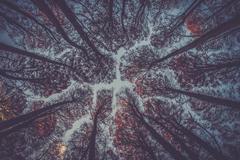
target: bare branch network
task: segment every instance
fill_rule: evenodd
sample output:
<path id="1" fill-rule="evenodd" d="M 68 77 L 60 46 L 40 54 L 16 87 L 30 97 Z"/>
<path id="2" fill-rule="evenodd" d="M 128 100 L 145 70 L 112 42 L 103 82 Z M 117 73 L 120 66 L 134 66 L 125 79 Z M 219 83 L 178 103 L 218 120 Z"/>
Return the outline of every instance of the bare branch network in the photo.
<path id="1" fill-rule="evenodd" d="M 234 0 L 56 0 L 0 0 L 0 160 L 7 160 L 238 160 L 240 155 L 240 0 Z"/>

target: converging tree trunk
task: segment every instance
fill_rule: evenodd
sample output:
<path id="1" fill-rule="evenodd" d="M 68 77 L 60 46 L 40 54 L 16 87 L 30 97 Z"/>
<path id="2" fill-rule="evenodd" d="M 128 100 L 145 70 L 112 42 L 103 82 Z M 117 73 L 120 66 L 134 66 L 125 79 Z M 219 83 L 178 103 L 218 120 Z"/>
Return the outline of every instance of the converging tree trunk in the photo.
<path id="1" fill-rule="evenodd" d="M 22 128 L 25 128 L 35 120 L 42 117 L 47 115 L 51 113 L 53 113 L 58 110 L 61 109 L 62 106 L 67 104 L 72 103 L 75 101 L 73 100 L 69 101 L 65 101 L 61 102 L 48 106 L 45 107 L 35 111 L 33 111 L 29 113 L 22 115 L 19 116 L 15 118 L 9 120 L 1 121 L 0 122 L 0 138 L 2 138 L 11 133 Z"/>
<path id="2" fill-rule="evenodd" d="M 88 50 L 84 48 L 84 47 L 77 44 L 71 40 L 70 39 L 68 35 L 64 30 L 60 23 L 51 10 L 47 4 L 42 0 L 32 0 L 32 1 L 39 9 L 39 10 L 43 12 L 53 24 L 55 27 L 57 32 L 61 35 L 62 35 L 63 39 L 64 39 L 71 45 L 83 51 L 83 53 L 87 58 L 88 56 L 87 51 Z"/>
<path id="3" fill-rule="evenodd" d="M 6 70 L 0 69 L 0 75 L 10 80 L 14 80 L 27 81 L 34 83 L 39 83 L 47 78 L 30 78 L 22 77 L 14 76 L 8 73 Z"/>
<path id="4" fill-rule="evenodd" d="M 224 62 L 219 63 L 205 64 L 198 66 L 197 66 L 192 69 L 200 70 L 204 72 L 202 73 L 214 71 L 217 72 L 222 70 L 223 69 L 231 68 L 236 67 L 240 67 L 240 59 L 234 59 L 230 60 L 227 60 Z"/>
<path id="5" fill-rule="evenodd" d="M 158 133 L 150 124 L 148 124 L 142 115 L 134 104 L 131 104 L 132 110 L 134 115 L 143 125 L 150 133 L 153 138 L 154 136 L 154 140 L 155 138 L 156 140 L 174 159 L 179 160 L 186 160 L 186 158 L 178 151 L 168 142 L 159 134 Z"/>
<path id="6" fill-rule="evenodd" d="M 182 90 L 169 87 L 166 87 L 166 89 L 176 93 L 182 94 L 187 96 L 191 97 L 207 102 L 215 104 L 220 105 L 231 107 L 235 109 L 240 109 L 240 102 L 227 99 L 216 97 L 208 95 L 198 93 L 187 91 Z"/>
<path id="7" fill-rule="evenodd" d="M 204 43 L 208 40 L 212 38 L 216 37 L 232 30 L 240 27 L 240 18 L 238 17 L 236 17 L 218 26 L 204 34 L 200 37 L 196 39 L 192 42 L 181 48 L 176 50 L 169 54 L 153 62 L 152 63 L 150 68 L 155 66 L 167 60 L 180 54 L 184 53 L 184 52 L 194 48 Z"/>
<path id="8" fill-rule="evenodd" d="M 176 128 L 182 132 L 193 141 L 198 143 L 200 145 L 207 151 L 217 160 L 227 160 L 228 158 L 219 151 L 213 147 L 208 143 L 203 140 L 188 129 L 179 123 L 175 121 L 175 124 L 170 121 L 167 121 L 172 125 L 176 127 Z"/>
<path id="9" fill-rule="evenodd" d="M 10 53 L 14 53 L 20 55 L 32 58 L 33 59 L 38 60 L 49 63 L 55 65 L 61 66 L 69 68 L 73 68 L 72 67 L 67 65 L 60 62 L 55 61 L 45 57 L 38 54 L 27 51 L 17 48 L 14 47 L 0 42 L 0 50 L 6 51 Z M 0 52 L 0 54 L 2 54 L 5 52 Z"/>
<path id="10" fill-rule="evenodd" d="M 168 123 L 164 124 L 161 122 L 153 118 L 154 117 L 147 116 L 148 119 L 152 120 L 162 127 L 165 130 L 172 135 L 175 141 L 179 143 L 185 152 L 186 152 L 190 159 L 194 160 L 198 160 L 199 158 L 197 154 L 188 146 L 185 144 L 184 140 L 177 135 L 170 129 L 165 125 Z"/>
<path id="11" fill-rule="evenodd" d="M 177 20 L 174 21 L 172 27 L 171 25 L 169 31 L 166 31 L 169 33 L 165 36 L 170 37 L 177 28 L 182 25 L 190 14 L 204 1 L 202 0 L 194 0 L 192 4 L 178 17 L 177 16 Z"/>
<path id="12" fill-rule="evenodd" d="M 20 8 L 20 7 L 16 5 L 11 2 L 5 0 L 1 0 L 0 3 L 1 3 L 5 5 L 11 9 L 19 13 L 33 21 L 43 28 L 46 32 L 50 34 L 52 37 L 53 38 L 56 40 L 55 36 L 54 35 L 50 29 L 46 26 L 40 22 L 33 16 L 27 12 L 26 12 Z"/>
<path id="13" fill-rule="evenodd" d="M 193 159 L 194 160 L 198 158 L 198 157 L 194 151 L 192 151 L 189 147 L 185 145 L 185 143 L 182 138 L 177 135 L 169 129 L 170 127 L 174 129 L 175 130 L 179 131 L 192 141 L 197 143 L 198 144 L 202 147 L 217 160 L 227 160 L 228 158 L 223 154 L 215 148 L 211 146 L 211 144 L 203 140 L 198 136 L 175 120 L 174 118 L 170 117 L 165 117 L 159 114 L 160 120 L 164 121 L 162 122 L 150 116 L 147 116 L 145 115 L 148 119 L 153 121 L 157 124 L 164 128 L 167 131 L 174 137 L 176 141 L 180 143 L 183 148 L 189 156 L 189 158 Z M 167 125 L 170 125 L 168 128 Z"/>
<path id="14" fill-rule="evenodd" d="M 95 43 L 92 43 L 87 34 L 83 29 L 81 25 L 79 23 L 77 18 L 73 12 L 68 6 L 64 0 L 54 0 L 54 1 L 59 7 L 67 18 L 71 23 L 80 36 L 96 54 L 99 58 L 103 58 L 103 56 L 94 44 Z"/>

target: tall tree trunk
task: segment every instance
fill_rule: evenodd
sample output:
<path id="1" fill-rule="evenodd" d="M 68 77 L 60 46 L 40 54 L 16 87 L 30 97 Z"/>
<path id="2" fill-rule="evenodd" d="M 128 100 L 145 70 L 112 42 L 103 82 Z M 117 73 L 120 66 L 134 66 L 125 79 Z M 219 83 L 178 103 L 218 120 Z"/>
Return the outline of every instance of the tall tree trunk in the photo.
<path id="1" fill-rule="evenodd" d="M 182 94 L 187 96 L 191 97 L 204 101 L 215 104 L 220 105 L 222 105 L 234 108 L 234 109 L 238 109 L 239 111 L 240 107 L 240 102 L 227 99 L 211 96 L 203 94 L 187 91 L 182 90 L 169 87 L 166 87 L 166 89 L 176 93 Z"/>
<path id="2" fill-rule="evenodd" d="M 169 36 L 167 37 L 171 36 L 176 29 L 185 22 L 186 18 L 202 3 L 203 0 L 194 0 L 194 1 L 178 18 L 177 16 L 177 20 L 174 22 L 172 23 L 174 23 L 173 26 L 171 26 L 170 30 L 169 30 L 167 35 L 165 36 Z"/>
<path id="3" fill-rule="evenodd" d="M 96 143 L 97 129 L 98 125 L 97 127 L 98 123 L 98 119 L 99 113 L 100 115 L 103 108 L 103 105 L 101 105 L 97 110 L 94 117 L 93 124 L 93 129 L 90 137 L 89 148 L 88 146 L 89 151 L 88 160 L 95 160 L 95 154 L 96 146 L 95 148 Z"/>
<path id="4" fill-rule="evenodd" d="M 114 0 L 109 0 L 108 7 L 109 21 L 111 30 L 113 27 L 113 10 L 114 4 Z"/>
<path id="5" fill-rule="evenodd" d="M 140 132 L 142 131 L 139 131 L 139 135 L 137 136 L 139 136 L 139 140 L 141 144 L 141 149 L 142 147 L 143 151 L 146 151 L 152 160 L 157 160 L 157 158 L 153 150 L 146 140 L 145 139 L 144 135 Z"/>
<path id="6" fill-rule="evenodd" d="M 205 23 L 209 21 L 209 19 L 210 21 L 212 17 L 217 16 L 220 14 L 223 14 L 220 12 L 223 12 L 221 11 L 227 8 L 228 8 L 235 3 L 236 3 L 240 0 L 231 0 L 229 1 L 217 10 L 211 14 L 208 18 L 204 20 L 205 22 Z"/>
<path id="7" fill-rule="evenodd" d="M 39 83 L 44 80 L 47 78 L 29 78 L 21 77 L 13 76 L 7 73 L 8 72 L 2 69 L 0 69 L 0 75 L 10 80 L 14 80 L 27 81 L 34 83 Z"/>
<path id="8" fill-rule="evenodd" d="M 166 124 L 164 124 L 159 121 L 158 121 L 152 117 L 148 116 L 147 117 L 147 118 L 154 121 L 155 122 L 165 130 L 172 135 L 174 140 L 180 144 L 183 149 L 184 150 L 185 150 L 188 155 L 190 159 L 194 160 L 198 160 L 199 158 L 197 154 L 188 147 L 185 143 L 182 138 L 181 138 L 172 131 L 167 127 L 166 128 Z"/>
<path id="9" fill-rule="evenodd" d="M 134 16 L 134 20 L 132 21 L 134 21 L 134 25 L 137 26 L 140 24 L 140 20 L 144 17 L 145 10 L 147 6 L 149 6 L 151 2 L 148 0 L 143 0 L 145 1 L 140 1 L 140 7 L 139 7 L 135 17 Z M 143 23 L 142 21 L 141 23 Z"/>
<path id="10" fill-rule="evenodd" d="M 150 68 L 157 65 L 158 64 L 164 62 L 164 61 L 176 56 L 183 53 L 184 52 L 194 48 L 204 43 L 208 40 L 212 38 L 216 37 L 222 34 L 227 32 L 232 31 L 232 30 L 240 27 L 240 17 L 236 17 L 218 26 L 204 34 L 200 37 L 196 39 L 192 42 L 181 48 L 174 51 L 166 56 L 155 61 L 150 65 Z"/>
<path id="11" fill-rule="evenodd" d="M 174 159 L 179 160 L 186 160 L 186 158 L 178 151 L 168 142 L 159 134 L 158 134 L 156 130 L 147 123 L 144 119 L 140 119 L 140 120 L 142 123 L 151 134 L 165 150 L 169 153 L 170 153 L 170 154 Z"/>
<path id="12" fill-rule="evenodd" d="M 1 12 L 0 11 L 0 16 L 4 18 L 8 23 L 18 28 L 19 28 L 26 33 L 32 36 L 34 35 L 30 32 L 20 24 L 16 21 L 10 17 Z"/>
<path id="13" fill-rule="evenodd" d="M 68 43 L 76 48 L 77 48 L 83 51 L 83 54 L 87 57 L 88 57 L 87 50 L 83 47 L 77 44 L 71 40 L 70 39 L 67 34 L 62 27 L 60 23 L 55 16 L 47 4 L 42 0 L 31 0 L 39 9 L 40 10 L 44 13 L 53 24 L 55 27 L 57 31 L 61 36 L 62 34 L 63 40 L 64 38 Z"/>
<path id="14" fill-rule="evenodd" d="M 197 143 L 207 151 L 217 160 L 227 160 L 228 158 L 219 151 L 213 147 L 208 143 L 203 140 L 188 129 L 179 123 L 175 120 L 171 118 L 167 117 L 166 118 L 161 115 L 158 115 L 161 119 L 165 121 L 165 123 L 170 125 L 177 130 L 181 132 L 186 136 L 192 140 L 192 141 Z M 160 126 L 165 126 L 164 123 L 159 124 L 161 123 L 148 115 L 147 117 L 152 120 L 158 124 L 162 125 Z M 171 134 L 173 134 L 172 132 Z"/>
<path id="15" fill-rule="evenodd" d="M 92 43 L 88 36 L 85 32 L 82 27 L 79 23 L 76 16 L 73 12 L 68 6 L 64 0 L 53 0 L 59 7 L 67 18 L 71 23 L 80 36 L 96 54 L 98 57 L 99 58 L 103 58 L 103 56 L 99 51 L 96 46 Z"/>
<path id="16" fill-rule="evenodd" d="M 188 129 L 182 125 L 175 121 L 176 125 L 170 121 L 168 119 L 168 123 L 169 122 L 183 133 L 193 141 L 198 143 L 199 144 L 207 151 L 217 160 L 227 160 L 228 158 L 216 149 L 209 144 L 193 133 Z"/>
<path id="17" fill-rule="evenodd" d="M 131 105 L 135 118 L 136 117 L 150 133 L 155 140 L 156 138 L 156 140 L 170 155 L 171 156 L 175 159 L 178 160 L 186 160 L 186 158 L 178 151 L 168 142 L 159 134 L 157 132 L 154 128 L 147 123 L 142 115 L 134 104 Z"/>
<path id="18" fill-rule="evenodd" d="M 125 13 L 126 1 L 128 0 L 122 0 L 122 4 L 121 17 L 121 23 L 123 32 L 127 34 L 127 31 L 126 31 L 124 23 Z"/>
<path id="19" fill-rule="evenodd" d="M 55 65 L 63 66 L 68 68 L 72 68 L 72 67 L 67 65 L 60 62 L 55 61 L 35 53 L 30 52 L 22 50 L 23 49 L 16 48 L 14 47 L 0 42 L 0 50 L 1 50 L 14 53 L 20 55 L 32 58 L 38 60 L 49 63 Z M 0 54 L 3 54 L 3 52 L 0 52 Z"/>
<path id="20" fill-rule="evenodd" d="M 27 12 L 26 12 L 23 10 L 18 6 L 10 2 L 5 0 L 1 0 L 0 3 L 4 4 L 5 5 L 9 8 L 19 13 L 28 18 L 36 23 L 40 26 L 49 34 L 57 41 L 54 35 L 50 29 L 43 24 L 38 21 L 37 19 Z"/>
<path id="21" fill-rule="evenodd" d="M 75 73 L 81 76 L 81 80 L 87 82 L 89 81 L 88 77 L 83 73 L 78 72 L 81 70 L 77 70 L 71 66 L 68 65 L 57 61 L 52 60 L 48 58 L 41 56 L 38 54 L 22 50 L 23 49 L 16 48 L 0 42 L 0 50 L 2 50 L 20 55 L 32 58 L 36 60 L 38 60 L 49 63 L 51 64 L 65 67 L 69 69 Z M 0 52 L 0 54 L 3 54 L 3 52 Z M 10 77 L 13 78 L 15 77 Z"/>
<path id="22" fill-rule="evenodd" d="M 88 160 L 95 160 L 95 145 L 96 141 L 97 129 L 97 124 L 98 120 L 96 117 L 94 120 L 93 130 L 90 138 L 89 149 L 89 153 Z"/>
<path id="23" fill-rule="evenodd" d="M 196 70 L 200 69 L 201 70 L 204 72 L 215 71 L 216 71 L 216 72 L 221 70 L 223 69 L 235 67 L 240 67 L 240 59 L 233 59 L 233 60 L 221 63 L 211 64 L 205 64 L 202 66 L 197 66 L 193 68 L 194 70 L 196 67 Z"/>
<path id="24" fill-rule="evenodd" d="M 29 113 L 22 115 L 19 116 L 15 118 L 3 121 L 0 121 L 0 137 L 6 136 L 6 135 L 11 133 L 19 129 L 27 127 L 28 125 L 29 124 L 35 120 L 42 117 L 54 112 L 57 110 L 61 109 L 61 106 L 67 104 L 74 102 L 74 100 L 70 100 L 72 101 L 65 101 L 54 104 Z"/>

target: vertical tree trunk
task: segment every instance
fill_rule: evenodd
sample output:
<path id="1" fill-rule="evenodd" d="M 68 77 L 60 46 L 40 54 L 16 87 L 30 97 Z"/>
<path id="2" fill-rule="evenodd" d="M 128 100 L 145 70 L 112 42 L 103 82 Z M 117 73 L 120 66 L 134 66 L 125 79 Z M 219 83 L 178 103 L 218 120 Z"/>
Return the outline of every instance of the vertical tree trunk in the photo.
<path id="1" fill-rule="evenodd" d="M 186 152 L 188 154 L 189 158 L 193 160 L 197 160 L 199 159 L 198 155 L 187 146 L 186 145 L 184 141 L 177 135 L 169 129 L 168 128 L 167 126 L 166 128 L 166 124 L 164 124 L 159 121 L 158 121 L 155 119 L 149 116 L 147 118 L 151 119 L 152 120 L 162 127 L 162 128 L 172 135 L 174 140 L 176 140 L 176 143 L 177 141 Z"/>
<path id="2" fill-rule="evenodd" d="M 64 30 L 59 22 L 47 4 L 42 0 L 32 0 L 33 3 L 44 13 L 53 24 L 55 27 L 57 31 L 61 36 L 62 34 L 63 39 L 65 39 L 65 41 L 66 41 L 71 45 L 83 51 L 83 54 L 87 57 L 88 57 L 87 53 L 88 53 L 86 49 L 84 47 L 80 46 L 74 42 L 70 40 L 70 39 L 67 34 Z"/>
<path id="3" fill-rule="evenodd" d="M 5 5 L 9 8 L 23 15 L 24 16 L 25 16 L 36 23 L 40 26 L 48 33 L 56 40 L 55 36 L 54 35 L 50 29 L 43 24 L 38 21 L 37 19 L 27 12 L 24 11 L 16 5 L 10 2 L 5 0 L 1 0 L 0 3 L 1 3 Z"/>
<path id="4" fill-rule="evenodd" d="M 76 16 L 73 12 L 68 6 L 64 0 L 53 0 L 59 7 L 67 18 L 71 23 L 80 36 L 96 54 L 99 58 L 103 58 L 103 56 L 99 51 L 96 46 L 92 43 L 87 34 L 88 33 L 85 33 L 82 27 L 79 23 Z"/>
<path id="5" fill-rule="evenodd" d="M 170 154 L 174 159 L 179 160 L 186 160 L 186 158 L 178 151 L 168 142 L 159 134 L 158 134 L 156 130 L 152 127 L 143 119 L 140 120 L 142 123 L 151 134 L 164 149 L 169 153 L 170 153 Z"/>
<path id="6" fill-rule="evenodd" d="M 240 67 L 240 59 L 233 59 L 233 60 L 221 63 L 211 64 L 206 64 L 202 66 L 198 66 L 194 67 L 198 70 L 199 69 L 203 71 L 204 72 L 214 71 L 217 72 L 223 69 L 235 67 Z"/>
<path id="7" fill-rule="evenodd" d="M 113 27 L 113 10 L 114 4 L 114 0 L 109 0 L 108 8 L 109 18 L 110 26 L 112 30 Z"/>
<path id="8" fill-rule="evenodd" d="M 191 97 L 204 101 L 215 104 L 220 105 L 222 105 L 234 108 L 234 109 L 238 109 L 239 111 L 240 107 L 240 102 L 227 99 L 211 96 L 203 94 L 191 92 L 182 90 L 169 87 L 166 87 L 166 89 L 176 93 L 182 94 L 187 96 Z"/>
<path id="9" fill-rule="evenodd" d="M 88 160 L 95 160 L 95 145 L 96 141 L 97 129 L 97 124 L 98 120 L 96 117 L 94 120 L 93 130 L 90 138 L 89 149 L 89 153 Z"/>
<path id="10" fill-rule="evenodd" d="M 204 43 L 208 40 L 212 38 L 216 37 L 222 34 L 230 31 L 239 27 L 240 27 L 240 17 L 237 17 L 236 15 L 236 17 L 218 26 L 204 34 L 200 37 L 196 39 L 192 42 L 181 48 L 174 51 L 166 56 L 155 61 L 151 64 L 150 68 L 160 63 L 184 52 L 194 48 L 195 47 Z"/>
<path id="11" fill-rule="evenodd" d="M 97 127 L 98 123 L 98 119 L 99 113 L 100 115 L 103 108 L 103 105 L 101 105 L 97 110 L 94 117 L 93 124 L 93 128 L 90 138 L 89 147 L 89 151 L 88 160 L 95 160 L 95 154 L 96 146 L 95 148 L 96 142 L 97 131 L 98 125 Z"/>
<path id="12" fill-rule="evenodd" d="M 47 78 L 29 78 L 21 77 L 13 76 L 7 73 L 8 72 L 2 69 L 0 69 L 0 75 L 8 79 L 13 80 L 28 81 L 34 83 L 39 83 L 46 79 Z"/>
<path id="13" fill-rule="evenodd" d="M 10 24 L 18 28 L 19 28 L 26 33 L 32 36 L 34 35 L 30 32 L 20 24 L 16 21 L 10 17 L 1 12 L 0 13 L 0 17 L 2 17 Z"/>
<path id="14" fill-rule="evenodd" d="M 122 0 L 122 4 L 121 17 L 121 22 L 122 28 L 124 33 L 128 33 L 127 32 L 125 28 L 124 22 L 125 14 L 126 0 Z"/>
<path id="15" fill-rule="evenodd" d="M 140 133 L 139 134 L 140 138 L 139 136 L 140 139 L 139 140 L 141 144 L 141 149 L 142 147 L 143 151 L 146 151 L 151 158 L 153 160 L 157 160 L 157 158 L 152 148 L 150 148 L 152 147 L 148 145 L 146 140 L 145 139 L 144 135 L 141 133 L 141 131 L 139 131 Z"/>
<path id="16" fill-rule="evenodd" d="M 134 116 L 140 121 L 143 125 L 150 133 L 155 140 L 156 138 L 156 140 L 170 155 L 171 156 L 175 159 L 178 160 L 186 160 L 186 158 L 178 151 L 168 142 L 159 134 L 157 132 L 153 127 L 148 124 L 140 113 L 136 106 L 135 107 L 133 103 L 131 106 L 133 111 Z"/>
<path id="17" fill-rule="evenodd" d="M 35 53 L 30 52 L 19 49 L 6 44 L 0 42 L 0 50 L 1 50 L 14 53 L 17 54 L 28 57 L 38 60 L 49 63 L 55 65 L 63 66 L 69 68 L 73 68 L 65 64 L 55 61 L 45 57 L 39 55 Z M 1 52 L 0 52 L 1 55 L 3 53 Z"/>
<path id="18" fill-rule="evenodd" d="M 167 37 L 171 36 L 176 29 L 185 22 L 186 18 L 202 3 L 203 0 L 194 0 L 194 1 L 185 11 L 185 12 L 180 15 L 177 19 L 175 23 L 173 22 L 174 24 L 170 29 L 168 32 L 167 36 L 169 36 Z"/>
<path id="19" fill-rule="evenodd" d="M 203 140 L 199 137 L 194 134 L 189 130 L 180 124 L 176 122 L 178 126 L 178 129 L 182 132 L 188 137 L 199 144 L 207 151 L 217 160 L 227 160 L 228 158 L 220 152 L 214 148 L 208 143 Z"/>
<path id="20" fill-rule="evenodd" d="M 163 116 L 159 116 L 167 123 L 170 124 L 170 125 L 184 134 L 194 142 L 198 143 L 198 144 L 211 154 L 216 160 L 227 160 L 228 158 L 216 149 L 215 148 L 211 146 L 212 145 L 208 143 L 203 140 L 188 129 L 179 123 L 175 120 L 174 119 L 164 118 Z"/>
<path id="21" fill-rule="evenodd" d="M 21 129 L 27 127 L 30 123 L 39 118 L 54 112 L 59 109 L 61 109 L 61 106 L 67 104 L 74 102 L 73 100 L 71 101 L 65 101 L 54 104 L 29 113 L 22 115 L 19 116 L 15 118 L 9 120 L 1 121 L 0 122 L 0 138 L 2 138 L 8 134 L 13 132 L 19 129 Z"/>

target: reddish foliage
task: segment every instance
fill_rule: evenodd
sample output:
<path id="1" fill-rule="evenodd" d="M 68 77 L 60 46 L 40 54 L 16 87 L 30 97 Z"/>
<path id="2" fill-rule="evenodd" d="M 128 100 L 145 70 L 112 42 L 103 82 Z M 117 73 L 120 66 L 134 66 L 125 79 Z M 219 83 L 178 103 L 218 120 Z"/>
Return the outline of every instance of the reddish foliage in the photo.
<path id="1" fill-rule="evenodd" d="M 164 137 L 167 141 L 171 141 L 172 139 L 172 135 L 170 133 L 166 132 L 165 134 L 164 132 Z"/>
<path id="2" fill-rule="evenodd" d="M 56 124 L 56 119 L 54 115 L 50 115 L 45 117 L 44 117 L 37 120 L 36 119 L 35 126 L 36 134 L 40 137 L 44 137 L 49 135 L 54 129 Z"/>
<path id="3" fill-rule="evenodd" d="M 37 136 L 42 137 L 48 136 L 54 129 L 54 128 L 56 124 L 56 119 L 55 115 L 52 114 L 38 119 L 34 122 L 35 133 L 36 131 Z M 32 105 L 33 110 L 37 110 L 40 109 L 43 103 L 42 101 L 35 101 L 37 102 L 33 102 Z"/>
<path id="4" fill-rule="evenodd" d="M 128 101 L 125 99 L 119 98 L 118 103 L 120 105 L 124 107 L 127 107 L 128 105 Z"/>
<path id="5" fill-rule="evenodd" d="M 137 131 L 140 127 L 139 125 L 134 118 L 128 113 L 131 112 L 127 109 L 129 108 L 125 108 L 120 111 L 120 109 L 116 114 L 115 119 L 115 123 L 116 127 L 114 137 L 114 143 L 117 148 L 117 151 L 119 154 L 120 155 L 126 159 L 143 159 L 144 154 L 141 147 L 140 146 L 136 146 L 139 142 L 139 136 Z"/>
<path id="6" fill-rule="evenodd" d="M 172 59 L 170 63 L 171 68 L 174 70 L 177 75 L 179 81 L 182 86 L 186 86 L 188 84 L 197 84 L 203 77 L 199 75 L 201 75 L 201 74 L 200 70 L 193 70 L 193 68 L 196 64 L 197 63 L 197 59 L 191 58 L 193 57 L 182 55 L 184 56 L 179 56 L 175 58 Z M 197 79 L 200 78 L 202 78 L 201 79 Z"/>
<path id="7" fill-rule="evenodd" d="M 60 24 L 64 24 L 64 17 L 65 17 L 64 15 L 59 8 L 60 7 L 55 6 L 57 5 L 52 5 L 54 6 L 51 6 L 51 10 L 57 18 Z M 45 14 L 40 11 L 38 11 L 37 16 L 42 17 L 44 22 L 48 25 L 52 24 L 51 23 L 51 22 Z"/>
<path id="8" fill-rule="evenodd" d="M 131 82 L 133 82 L 134 78 L 134 76 L 135 78 L 137 74 L 139 69 L 137 65 L 135 64 L 133 64 L 129 66 L 128 65 L 127 69 L 124 70 L 125 78 Z"/>
<path id="9" fill-rule="evenodd" d="M 201 34 L 203 31 L 203 20 L 202 15 L 198 14 L 195 14 L 187 18 L 185 24 L 186 22 L 186 26 L 189 31 L 193 34 Z"/>
<path id="10" fill-rule="evenodd" d="M 141 79 L 137 79 L 135 82 L 136 88 L 136 93 L 141 96 L 142 94 L 143 96 L 144 89 L 142 84 L 143 82 L 142 83 L 143 79 L 144 78 L 139 78 Z"/>
<path id="11" fill-rule="evenodd" d="M 43 85 L 43 95 L 46 97 L 50 96 L 52 94 L 60 92 L 68 87 L 68 81 L 67 77 L 64 77 L 64 76 L 57 73 L 51 73 L 48 78 L 44 80 Z"/>
<path id="12" fill-rule="evenodd" d="M 116 114 L 114 121 L 117 129 L 118 128 L 121 127 L 119 128 L 123 127 L 124 122 L 122 118 L 123 113 L 122 113 L 118 111 Z"/>

